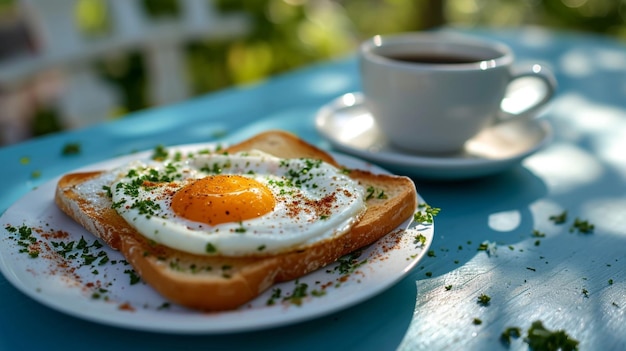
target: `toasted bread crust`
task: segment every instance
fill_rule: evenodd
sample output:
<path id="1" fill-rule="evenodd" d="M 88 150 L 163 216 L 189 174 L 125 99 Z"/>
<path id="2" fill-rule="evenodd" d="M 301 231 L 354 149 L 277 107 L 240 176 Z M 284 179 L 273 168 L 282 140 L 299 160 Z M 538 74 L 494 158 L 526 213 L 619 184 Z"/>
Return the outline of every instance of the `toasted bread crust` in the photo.
<path id="1" fill-rule="evenodd" d="M 264 257 L 214 257 L 194 255 L 149 242 L 122 219 L 110 205 L 104 206 L 107 198 L 103 191 L 100 195 L 102 201 L 92 202 L 77 191 L 77 185 L 98 178 L 102 172 L 73 173 L 64 176 L 59 180 L 54 200 L 60 209 L 114 249 L 119 250 L 142 278 L 146 282 L 162 295 L 172 301 L 191 308 L 206 310 L 227 310 L 236 308 L 253 299 L 277 282 L 295 279 L 336 261 L 340 257 L 374 242 L 397 227 L 414 213 L 417 205 L 417 198 L 414 183 L 406 177 L 373 174 L 366 171 L 352 170 L 349 175 L 366 187 L 371 185 L 385 191 L 386 199 L 375 198 L 367 200 L 367 209 L 362 219 L 346 234 L 310 246 L 303 250 Z M 274 131 L 264 133 L 226 149 L 230 152 L 257 149 L 282 157 L 302 157 L 317 158 L 339 166 L 329 154 L 285 132 Z"/>

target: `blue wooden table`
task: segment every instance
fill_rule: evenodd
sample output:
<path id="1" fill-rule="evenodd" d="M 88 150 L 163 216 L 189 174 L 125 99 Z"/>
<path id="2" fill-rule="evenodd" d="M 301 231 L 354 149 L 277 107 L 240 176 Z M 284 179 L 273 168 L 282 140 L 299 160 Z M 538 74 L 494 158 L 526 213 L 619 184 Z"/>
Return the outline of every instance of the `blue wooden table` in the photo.
<path id="1" fill-rule="evenodd" d="M 428 203 L 442 209 L 436 220 L 434 240 L 429 254 L 404 279 L 383 293 L 347 309 L 296 324 L 264 330 L 220 335 L 164 334 L 122 329 L 90 322 L 60 313 L 25 296 L 0 275 L 0 350 L 176 350 L 207 349 L 241 350 L 256 349 L 289 350 L 482 350 L 529 349 L 525 338 L 532 323 L 539 320 L 549 331 L 561 330 L 578 342 L 581 350 L 626 350 L 626 45 L 609 38 L 527 28 L 501 31 L 474 30 L 472 34 L 500 39 L 511 45 L 519 61 L 537 60 L 552 68 L 560 85 L 555 99 L 541 117 L 552 125 L 555 135 L 551 144 L 510 170 L 484 178 L 450 183 L 416 179 L 418 190 Z M 0 148 L 1 174 L 0 212 L 6 211 L 13 203 L 40 184 L 79 167 L 138 150 L 151 149 L 159 144 L 168 145 L 215 141 L 236 142 L 266 129 L 286 129 L 323 148 L 330 147 L 315 131 L 314 118 L 320 107 L 341 94 L 360 90 L 356 60 L 350 57 L 301 69 L 253 86 L 226 90 L 177 105 L 145 111 L 116 121 Z M 511 327 L 518 327 L 522 336 L 511 338 L 510 346 L 502 342 L 500 335 Z M 79 155 L 63 156 L 60 151 L 67 143 L 78 143 L 82 149 Z M 559 224 L 551 217 L 567 211 L 567 222 Z M 594 225 L 588 234 L 574 223 Z M 491 298 L 487 304 L 480 303 L 480 296 Z"/>

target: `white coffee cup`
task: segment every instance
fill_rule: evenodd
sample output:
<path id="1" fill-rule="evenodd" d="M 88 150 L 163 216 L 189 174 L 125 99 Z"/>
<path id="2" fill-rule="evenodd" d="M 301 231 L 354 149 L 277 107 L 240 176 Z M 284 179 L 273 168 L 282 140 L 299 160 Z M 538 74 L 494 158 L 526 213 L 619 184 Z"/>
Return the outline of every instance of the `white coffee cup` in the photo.
<path id="1" fill-rule="evenodd" d="M 362 88 L 366 105 L 380 130 L 395 147 L 418 153 L 448 153 L 462 150 L 464 143 L 490 125 L 520 118 L 532 118 L 537 115 L 537 110 L 546 104 L 554 94 L 556 82 L 551 72 L 537 63 L 523 67 L 515 64 L 512 50 L 502 43 L 463 35 L 446 33 L 407 33 L 385 36 L 375 36 L 361 45 L 359 55 Z M 504 97 L 514 82 L 519 82 L 532 77 L 537 97 L 525 107 L 513 114 L 502 109 Z"/>

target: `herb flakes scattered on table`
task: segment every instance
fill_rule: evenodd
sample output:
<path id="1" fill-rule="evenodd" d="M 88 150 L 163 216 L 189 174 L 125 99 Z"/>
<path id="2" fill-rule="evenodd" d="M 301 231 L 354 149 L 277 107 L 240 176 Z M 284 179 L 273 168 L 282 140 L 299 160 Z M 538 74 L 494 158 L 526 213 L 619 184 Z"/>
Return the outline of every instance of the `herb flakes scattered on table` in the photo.
<path id="1" fill-rule="evenodd" d="M 528 331 L 526 337 L 524 340 L 532 350 L 537 351 L 545 350 L 548 351 L 556 350 L 567 351 L 571 351 L 578 350 L 578 341 L 572 338 L 563 330 L 552 331 L 545 328 L 541 321 L 534 321 Z"/>

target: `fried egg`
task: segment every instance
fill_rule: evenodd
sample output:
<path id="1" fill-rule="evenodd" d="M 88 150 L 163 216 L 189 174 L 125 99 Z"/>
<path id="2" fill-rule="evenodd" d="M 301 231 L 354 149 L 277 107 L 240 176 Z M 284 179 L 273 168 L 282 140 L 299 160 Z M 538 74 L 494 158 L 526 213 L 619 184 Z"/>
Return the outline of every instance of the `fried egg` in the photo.
<path id="1" fill-rule="evenodd" d="M 199 153 L 182 158 L 162 161 L 146 160 L 129 164 L 114 171 L 110 191 L 114 210 L 142 235 L 150 240 L 175 249 L 199 255 L 255 256 L 280 253 L 303 248 L 309 245 L 347 232 L 360 218 L 365 210 L 365 192 L 360 185 L 334 166 L 318 160 L 308 159 L 282 159 L 257 151 L 233 154 Z"/>

